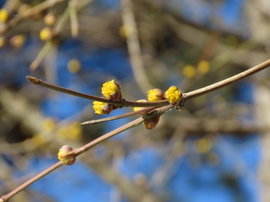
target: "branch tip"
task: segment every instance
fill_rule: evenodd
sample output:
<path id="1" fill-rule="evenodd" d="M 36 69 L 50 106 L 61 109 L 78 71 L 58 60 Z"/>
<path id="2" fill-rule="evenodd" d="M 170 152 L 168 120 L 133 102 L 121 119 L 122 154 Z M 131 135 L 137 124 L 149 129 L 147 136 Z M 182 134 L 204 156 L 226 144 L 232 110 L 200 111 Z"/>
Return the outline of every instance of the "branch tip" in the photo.
<path id="1" fill-rule="evenodd" d="M 40 84 L 41 84 L 41 80 L 34 77 L 28 76 L 26 76 L 26 79 L 32 83 L 37 85 Z"/>

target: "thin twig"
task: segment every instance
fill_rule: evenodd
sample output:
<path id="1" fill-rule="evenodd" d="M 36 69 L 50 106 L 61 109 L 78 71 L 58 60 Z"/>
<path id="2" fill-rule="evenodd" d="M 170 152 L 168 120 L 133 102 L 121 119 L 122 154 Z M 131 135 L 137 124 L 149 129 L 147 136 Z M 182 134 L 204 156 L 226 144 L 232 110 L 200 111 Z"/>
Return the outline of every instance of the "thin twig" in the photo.
<path id="1" fill-rule="evenodd" d="M 118 101 L 112 101 L 106 98 L 99 97 L 87 94 L 82 93 L 68 89 L 43 81 L 34 77 L 28 76 L 25 77 L 31 82 L 31 83 L 42 86 L 48 88 L 64 93 L 69 94 L 74 96 L 83 98 L 95 101 L 98 101 L 115 105 L 121 107 L 157 107 L 164 106 L 169 104 L 169 102 L 165 100 L 154 102 L 141 102 L 123 101 L 124 102 Z"/>
<path id="2" fill-rule="evenodd" d="M 44 58 L 52 47 L 53 47 L 53 43 L 51 41 L 47 41 L 39 52 L 37 56 L 31 64 L 29 68 L 32 71 L 34 71 L 39 65 Z"/>
<path id="3" fill-rule="evenodd" d="M 14 196 L 27 187 L 43 177 L 50 173 L 61 166 L 62 164 L 62 162 L 60 161 L 58 162 L 35 176 L 18 187 L 9 193 L 5 195 L 1 196 L 0 201 L 0 202 L 4 202 L 9 200 L 10 198 Z"/>
<path id="4" fill-rule="evenodd" d="M 71 34 L 74 38 L 78 36 L 79 32 L 79 28 L 78 19 L 76 8 L 77 1 L 72 0 L 70 1 L 69 2 L 69 10 L 70 18 L 71 30 Z"/>
<path id="5" fill-rule="evenodd" d="M 186 99 L 188 99 L 200 96 L 204 94 L 206 94 L 210 92 L 218 89 L 235 82 L 247 77 L 266 68 L 270 66 L 270 59 L 264 62 L 249 69 L 233 76 L 216 83 L 215 83 L 199 89 L 186 93 L 185 94 Z"/>
<path id="6" fill-rule="evenodd" d="M 108 133 L 90 142 L 82 147 L 78 149 L 76 149 L 70 152 L 70 154 L 75 154 L 76 156 L 90 149 L 96 145 L 118 134 L 122 132 L 139 124 L 145 120 L 152 118 L 152 117 L 160 115 L 174 107 L 173 105 L 169 105 L 159 108 L 148 114 L 138 118 Z"/>
<path id="7" fill-rule="evenodd" d="M 131 0 L 121 0 L 122 14 L 123 25 L 126 30 L 126 34 L 128 50 L 130 56 L 130 60 L 133 73 L 136 81 L 141 90 L 144 92 L 148 89 L 152 89 L 152 85 L 149 82 L 145 71 L 143 62 L 141 54 L 141 50 L 139 41 L 138 37 L 138 33 L 137 29 L 134 15 L 133 10 L 133 6 Z"/>
<path id="8" fill-rule="evenodd" d="M 157 107 L 146 107 L 148 108 L 143 108 L 137 111 L 130 112 L 123 114 L 122 114 L 115 116 L 104 118 L 92 120 L 83 122 L 83 123 L 80 124 L 82 125 L 92 125 L 96 124 L 110 121 L 115 120 L 116 120 L 132 116 L 143 113 L 147 114 L 148 113 L 156 108 Z"/>

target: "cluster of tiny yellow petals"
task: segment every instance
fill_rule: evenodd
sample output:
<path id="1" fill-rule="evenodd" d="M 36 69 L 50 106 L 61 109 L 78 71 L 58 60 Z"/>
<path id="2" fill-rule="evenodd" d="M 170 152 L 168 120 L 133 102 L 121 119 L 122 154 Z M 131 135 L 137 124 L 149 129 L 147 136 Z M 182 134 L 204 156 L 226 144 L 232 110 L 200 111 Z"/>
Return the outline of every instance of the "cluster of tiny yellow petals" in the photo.
<path id="1" fill-rule="evenodd" d="M 134 111 L 137 111 L 141 109 L 143 107 L 134 107 Z M 146 100 L 142 99 L 140 100 L 135 101 L 137 102 L 146 102 Z"/>
<path id="2" fill-rule="evenodd" d="M 152 89 L 147 92 L 148 94 L 148 100 L 151 102 L 159 101 L 163 99 L 163 98 L 162 94 L 163 95 L 162 91 L 156 89 Z"/>
<path id="3" fill-rule="evenodd" d="M 165 96 L 167 100 L 171 103 L 175 103 L 179 102 L 179 101 L 181 97 L 181 93 L 176 86 L 172 86 L 165 92 Z"/>
<path id="4" fill-rule="evenodd" d="M 96 101 L 94 101 L 93 104 L 93 108 L 96 114 L 103 115 L 104 113 L 102 109 L 103 109 L 103 108 L 106 104 L 107 103 Z"/>
<path id="5" fill-rule="evenodd" d="M 114 82 L 114 79 L 110 81 L 104 83 L 102 88 L 101 91 L 102 89 L 102 93 L 106 98 L 110 98 L 111 95 L 119 91 L 120 90 L 118 85 Z"/>

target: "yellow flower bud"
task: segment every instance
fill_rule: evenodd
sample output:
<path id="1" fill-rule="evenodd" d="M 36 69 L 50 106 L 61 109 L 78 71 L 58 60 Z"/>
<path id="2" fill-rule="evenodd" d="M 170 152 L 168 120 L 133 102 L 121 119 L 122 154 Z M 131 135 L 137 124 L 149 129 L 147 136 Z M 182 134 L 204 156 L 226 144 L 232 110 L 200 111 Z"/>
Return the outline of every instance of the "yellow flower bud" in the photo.
<path id="1" fill-rule="evenodd" d="M 164 94 L 162 90 L 158 89 L 152 89 L 147 92 L 148 94 L 148 99 L 150 102 L 159 101 L 163 99 L 164 99 Z"/>
<path id="2" fill-rule="evenodd" d="M 132 110 L 137 111 L 141 109 L 145 107 L 134 107 L 134 109 Z M 147 100 L 143 99 L 139 100 L 135 101 L 137 102 L 147 102 Z M 147 112 L 142 112 L 139 114 L 143 115 L 147 114 Z"/>
<path id="3" fill-rule="evenodd" d="M 105 114 L 109 114 L 113 109 L 113 105 L 102 102 L 96 101 L 94 101 L 93 104 L 93 108 L 96 114 L 102 115 Z"/>
<path id="4" fill-rule="evenodd" d="M 96 101 L 94 101 L 93 104 L 93 108 L 96 114 L 103 115 L 104 114 L 102 110 L 102 109 L 105 105 L 107 103 Z"/>
<path id="5" fill-rule="evenodd" d="M 74 163 L 76 160 L 76 158 L 74 154 L 73 155 L 69 155 L 69 151 L 70 152 L 74 149 L 68 145 L 66 145 L 62 146 L 59 150 L 58 154 L 58 158 L 62 163 L 66 165 L 70 165 L 74 164 Z"/>
<path id="6" fill-rule="evenodd" d="M 172 86 L 165 92 L 165 96 L 168 101 L 172 104 L 176 105 L 179 102 L 182 95 L 181 93 L 176 86 Z"/>
<path id="7" fill-rule="evenodd" d="M 113 101 L 116 101 L 122 98 L 121 95 L 120 87 L 116 82 L 115 84 L 114 80 L 110 80 L 112 81 L 105 82 L 103 85 L 101 91 L 102 89 L 102 94 L 107 98 L 108 98 Z"/>

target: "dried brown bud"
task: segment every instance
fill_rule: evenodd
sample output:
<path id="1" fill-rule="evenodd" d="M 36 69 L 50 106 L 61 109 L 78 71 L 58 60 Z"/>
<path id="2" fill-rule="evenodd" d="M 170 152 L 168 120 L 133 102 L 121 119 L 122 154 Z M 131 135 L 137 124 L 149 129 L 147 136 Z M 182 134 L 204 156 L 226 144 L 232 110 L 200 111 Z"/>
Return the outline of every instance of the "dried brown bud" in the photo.
<path id="1" fill-rule="evenodd" d="M 103 114 L 110 114 L 113 109 L 113 105 L 112 104 L 108 104 L 108 103 L 104 105 L 102 109 Z"/>
<path id="2" fill-rule="evenodd" d="M 155 127 L 158 123 L 161 115 L 157 115 L 159 116 L 155 116 L 151 118 L 144 121 L 143 124 L 147 129 L 151 129 L 155 128 Z"/>

